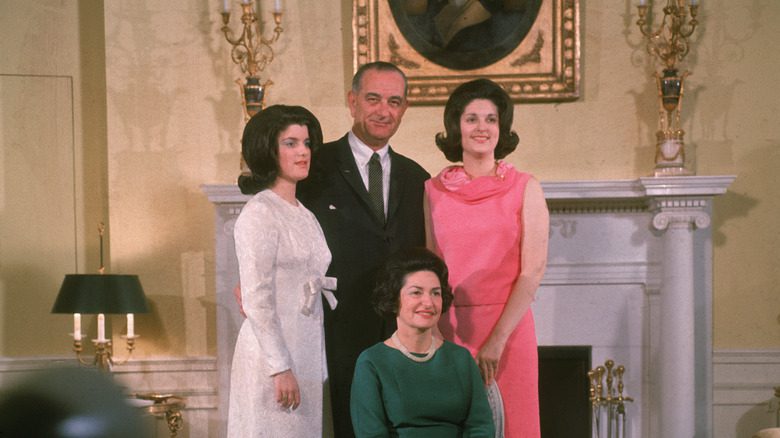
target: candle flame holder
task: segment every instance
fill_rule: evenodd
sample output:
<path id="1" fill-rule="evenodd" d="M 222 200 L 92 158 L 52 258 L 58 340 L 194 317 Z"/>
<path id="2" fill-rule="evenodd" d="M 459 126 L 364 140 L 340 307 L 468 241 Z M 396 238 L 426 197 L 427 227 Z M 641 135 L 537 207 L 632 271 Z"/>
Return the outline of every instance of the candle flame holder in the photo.
<path id="1" fill-rule="evenodd" d="M 682 0 L 668 0 L 663 10 L 663 18 L 657 29 L 652 29 L 648 16 L 649 6 L 643 3 L 638 6 L 638 19 L 636 23 L 647 42 L 647 50 L 650 55 L 658 58 L 663 65 L 662 74 L 655 73 L 658 92 L 659 116 L 659 129 L 656 134 L 655 176 L 669 176 L 690 175 L 694 173 L 685 167 L 684 131 L 681 127 L 681 112 L 685 77 L 691 75 L 690 71 L 678 72 L 677 63 L 682 61 L 689 52 L 690 46 L 689 38 L 697 27 L 698 6 L 694 0 L 686 7 Z"/>
<path id="2" fill-rule="evenodd" d="M 89 366 L 93 366 L 102 371 L 109 372 L 114 365 L 122 365 L 129 361 L 132 355 L 134 348 L 135 340 L 140 335 L 136 335 L 131 337 L 121 336 L 126 339 L 127 357 L 119 362 L 115 360 L 113 354 L 113 345 L 111 340 L 107 340 L 101 341 L 97 339 L 92 340 L 94 347 L 94 357 L 92 361 L 87 360 L 82 357 L 83 348 L 83 344 L 81 340 L 73 340 L 73 350 L 76 354 L 77 359 L 81 365 Z"/>

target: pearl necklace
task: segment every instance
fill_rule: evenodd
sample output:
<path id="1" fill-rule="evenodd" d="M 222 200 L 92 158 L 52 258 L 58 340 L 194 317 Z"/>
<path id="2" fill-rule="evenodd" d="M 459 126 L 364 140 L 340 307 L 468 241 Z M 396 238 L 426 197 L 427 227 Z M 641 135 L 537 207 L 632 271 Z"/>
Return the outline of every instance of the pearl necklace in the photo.
<path id="1" fill-rule="evenodd" d="M 426 362 L 430 360 L 433 356 L 436 350 L 436 343 L 434 338 L 432 335 L 431 345 L 427 351 L 424 356 L 417 356 L 409 352 L 409 351 L 401 342 L 398 336 L 396 330 L 391 337 L 391 340 L 394 345 L 403 355 L 412 360 L 416 362 Z"/>

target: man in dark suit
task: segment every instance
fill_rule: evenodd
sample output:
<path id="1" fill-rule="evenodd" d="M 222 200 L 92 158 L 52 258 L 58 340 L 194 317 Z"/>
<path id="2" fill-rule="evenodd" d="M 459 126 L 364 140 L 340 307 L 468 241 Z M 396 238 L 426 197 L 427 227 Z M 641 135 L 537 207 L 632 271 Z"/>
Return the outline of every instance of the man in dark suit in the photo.
<path id="1" fill-rule="evenodd" d="M 297 196 L 316 216 L 323 230 L 333 258 L 327 275 L 338 278 L 338 307 L 332 311 L 326 305 L 325 322 L 326 344 L 335 434 L 337 438 L 354 437 L 349 410 L 350 390 L 356 359 L 364 349 L 389 337 L 395 329 L 395 322 L 381 319 L 372 309 L 371 298 L 375 273 L 390 254 L 402 248 L 425 245 L 423 209 L 423 184 L 430 176 L 420 165 L 390 149 L 388 142 L 396 131 L 407 107 L 405 76 L 395 65 L 383 62 L 375 62 L 361 67 L 355 75 L 348 96 L 349 108 L 354 121 L 351 131 L 339 140 L 323 145 L 312 159 L 313 167 L 309 177 L 298 185 Z"/>

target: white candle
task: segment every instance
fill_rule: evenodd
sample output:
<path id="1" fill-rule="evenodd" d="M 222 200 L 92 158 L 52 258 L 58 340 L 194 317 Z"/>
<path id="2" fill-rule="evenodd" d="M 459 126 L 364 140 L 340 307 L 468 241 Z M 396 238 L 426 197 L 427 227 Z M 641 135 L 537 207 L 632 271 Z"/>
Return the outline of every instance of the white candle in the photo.
<path id="1" fill-rule="evenodd" d="M 98 335 L 97 342 L 106 342 L 105 335 L 105 318 L 104 314 L 100 313 L 102 314 L 98 314 L 97 318 L 98 324 Z"/>
<path id="2" fill-rule="evenodd" d="M 74 313 L 73 318 L 74 316 L 74 328 L 73 337 L 75 341 L 80 341 L 81 339 L 81 314 L 79 313 Z"/>
<path id="3" fill-rule="evenodd" d="M 639 6 L 645 6 L 646 4 L 646 0 L 639 0 Z"/>
<path id="4" fill-rule="evenodd" d="M 229 4 L 230 0 L 223 0 L 222 5 L 222 12 L 225 13 L 229 12 Z"/>
<path id="5" fill-rule="evenodd" d="M 252 1 L 250 0 L 242 0 L 242 4 L 248 4 Z"/>
<path id="6" fill-rule="evenodd" d="M 274 7 L 274 12 L 277 13 L 281 13 L 282 8 L 281 1 L 282 0 L 275 0 Z"/>
<path id="7" fill-rule="evenodd" d="M 135 336 L 134 331 L 134 314 L 128 312 L 127 317 L 127 338 L 131 338 Z"/>

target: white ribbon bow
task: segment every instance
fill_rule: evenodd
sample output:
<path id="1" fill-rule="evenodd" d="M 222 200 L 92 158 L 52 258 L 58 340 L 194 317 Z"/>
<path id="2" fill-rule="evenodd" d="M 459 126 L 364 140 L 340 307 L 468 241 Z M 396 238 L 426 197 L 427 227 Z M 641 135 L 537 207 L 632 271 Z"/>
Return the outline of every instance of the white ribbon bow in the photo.
<path id="1" fill-rule="evenodd" d="M 304 297 L 301 312 L 304 316 L 310 316 L 313 312 L 317 296 L 320 292 L 325 297 L 331 309 L 335 309 L 338 303 L 336 296 L 331 292 L 337 289 L 337 279 L 332 277 L 323 277 L 314 278 L 306 282 L 303 287 Z"/>

